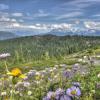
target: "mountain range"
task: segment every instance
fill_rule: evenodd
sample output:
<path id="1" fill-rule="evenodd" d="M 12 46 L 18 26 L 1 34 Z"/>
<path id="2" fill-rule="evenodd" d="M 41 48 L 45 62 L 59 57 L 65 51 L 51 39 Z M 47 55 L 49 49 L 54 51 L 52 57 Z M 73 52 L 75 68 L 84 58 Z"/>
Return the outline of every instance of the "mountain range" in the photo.
<path id="1" fill-rule="evenodd" d="M 71 36 L 76 35 L 92 36 L 100 36 L 99 32 L 100 34 L 100 32 L 95 30 L 86 30 L 78 31 L 80 30 L 75 31 L 71 31 L 60 29 L 54 29 L 49 32 L 45 33 L 38 33 L 38 31 L 36 35 L 36 31 L 22 31 L 12 32 L 0 31 L 0 40 L 10 39 L 15 38 L 27 36 L 41 35 L 51 34 L 52 35 L 62 36 L 71 35 Z"/>
<path id="2" fill-rule="evenodd" d="M 62 29 L 58 28 L 60 29 L 54 29 L 47 33 L 45 34 L 50 34 L 60 36 L 64 36 L 69 35 L 74 36 L 72 35 L 77 35 L 90 36 L 100 36 L 100 32 L 96 30 L 66 30 Z"/>

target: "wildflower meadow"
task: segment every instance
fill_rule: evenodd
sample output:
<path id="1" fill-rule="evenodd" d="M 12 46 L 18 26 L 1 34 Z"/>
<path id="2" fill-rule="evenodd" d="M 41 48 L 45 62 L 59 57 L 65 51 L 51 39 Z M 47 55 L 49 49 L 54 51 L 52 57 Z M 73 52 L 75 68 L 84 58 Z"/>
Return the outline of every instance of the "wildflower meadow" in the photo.
<path id="1" fill-rule="evenodd" d="M 8 63 L 7 61 L 12 55 L 9 53 L 4 53 L 0 55 L 0 58 L 3 63 L 4 71 L 2 69 L 0 80 L 0 100 L 99 100 L 100 98 L 100 62 L 98 52 L 97 54 L 95 53 L 99 51 L 98 50 L 90 52 L 90 50 L 88 50 L 84 55 L 81 53 L 75 53 L 72 55 L 70 55 L 66 58 L 65 63 L 60 63 L 52 65 L 53 66 L 44 67 L 41 69 L 36 69 L 35 67 L 25 66 L 22 67 L 21 65 L 17 67 L 18 66 L 12 67 L 10 68 Z M 68 59 L 71 62 L 69 59 L 71 58 L 76 60 L 72 63 L 68 63 Z M 46 60 L 47 62 L 49 61 L 47 60 Z"/>

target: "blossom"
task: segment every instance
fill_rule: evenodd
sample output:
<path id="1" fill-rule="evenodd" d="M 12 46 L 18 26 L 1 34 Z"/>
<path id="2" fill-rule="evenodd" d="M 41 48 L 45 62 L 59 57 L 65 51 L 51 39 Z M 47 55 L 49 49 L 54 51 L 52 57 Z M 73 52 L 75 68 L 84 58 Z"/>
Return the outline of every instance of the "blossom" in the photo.
<path id="1" fill-rule="evenodd" d="M 35 78 L 36 80 L 40 80 L 42 77 L 40 73 L 39 72 L 35 72 L 37 73 L 34 75 L 36 75 Z"/>
<path id="2" fill-rule="evenodd" d="M 7 73 L 7 74 L 13 76 L 14 77 L 18 77 L 23 79 L 26 78 L 26 75 L 22 74 L 22 72 L 19 68 L 15 68 L 11 70 L 12 71 Z"/>
<path id="3" fill-rule="evenodd" d="M 28 82 L 23 82 L 24 87 L 29 87 L 30 85 L 30 83 Z"/>
<path id="4" fill-rule="evenodd" d="M 56 68 L 60 66 L 58 65 L 54 65 L 55 68 L 56 66 Z"/>
<path id="5" fill-rule="evenodd" d="M 69 69 L 67 69 L 67 70 L 63 72 L 63 74 L 66 78 L 70 78 L 72 73 L 71 74 L 71 70 Z"/>
<path id="6" fill-rule="evenodd" d="M 29 71 L 27 74 L 28 77 L 30 78 L 34 76 L 36 74 L 33 72 Z"/>
<path id="7" fill-rule="evenodd" d="M 68 65 L 64 64 L 61 64 L 58 66 L 62 67 L 66 67 Z"/>
<path id="8" fill-rule="evenodd" d="M 9 75 L 11 75 L 15 77 L 20 76 L 22 73 L 20 69 L 19 68 L 15 68 L 11 70 L 11 72 L 6 73 Z"/>
<path id="9" fill-rule="evenodd" d="M 80 87 L 80 83 L 78 82 L 72 82 L 72 85 L 78 87 Z"/>
<path id="10" fill-rule="evenodd" d="M 55 92 L 50 91 L 46 94 L 48 95 L 44 97 L 43 100 L 50 100 L 55 99 Z"/>
<path id="11" fill-rule="evenodd" d="M 64 90 L 60 88 L 58 88 L 55 92 L 56 98 L 57 100 L 64 94 Z"/>
<path id="12" fill-rule="evenodd" d="M 71 97 L 67 95 L 64 95 L 60 97 L 61 98 L 57 100 L 72 100 L 72 98 Z"/>
<path id="13" fill-rule="evenodd" d="M 15 89 L 16 88 L 23 85 L 23 82 L 17 82 L 17 84 L 15 85 Z"/>
<path id="14" fill-rule="evenodd" d="M 85 59 L 87 59 L 87 56 L 82 57 Z"/>
<path id="15" fill-rule="evenodd" d="M 72 97 L 77 96 L 78 98 L 81 94 L 81 92 L 80 88 L 73 86 L 72 87 L 67 89 L 66 92 L 66 94 Z"/>
<path id="16" fill-rule="evenodd" d="M 1 96 L 4 96 L 8 94 L 5 92 L 1 92 Z"/>
<path id="17" fill-rule="evenodd" d="M 32 91 L 28 91 L 27 93 L 29 96 L 32 95 Z"/>
<path id="18" fill-rule="evenodd" d="M 96 88 L 99 89 L 100 89 L 100 82 L 96 83 Z"/>
<path id="19" fill-rule="evenodd" d="M 59 88 L 54 92 L 51 91 L 46 94 L 48 95 L 44 97 L 43 100 L 72 100 L 72 97 L 71 97 L 66 94 L 65 95 L 65 91 L 63 89 Z"/>
<path id="20" fill-rule="evenodd" d="M 15 84 L 15 90 L 18 91 L 23 91 L 27 88 L 24 86 L 28 85 L 23 83 L 25 82 L 17 82 L 19 83 Z"/>
<path id="21" fill-rule="evenodd" d="M 99 78 L 100 78 L 100 73 L 96 76 Z"/>
<path id="22" fill-rule="evenodd" d="M 0 54 L 0 59 L 6 58 L 11 56 L 11 54 L 9 53 L 2 53 L 4 54 Z"/>
<path id="23" fill-rule="evenodd" d="M 78 59 L 78 62 L 82 62 L 84 60 L 82 59 Z"/>
<path id="24" fill-rule="evenodd" d="M 78 72 L 80 69 L 80 65 L 77 63 L 73 65 L 72 70 L 74 73 Z"/>

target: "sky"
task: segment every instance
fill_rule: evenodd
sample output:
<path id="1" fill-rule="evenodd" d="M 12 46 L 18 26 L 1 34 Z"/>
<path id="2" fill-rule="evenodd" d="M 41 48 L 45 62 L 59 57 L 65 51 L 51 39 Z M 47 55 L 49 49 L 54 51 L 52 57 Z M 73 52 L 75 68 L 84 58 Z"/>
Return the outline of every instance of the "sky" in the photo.
<path id="1" fill-rule="evenodd" d="M 27 31 L 35 31 L 39 33 L 47 32 L 52 30 L 53 29 L 62 28 L 60 29 L 71 30 L 88 30 L 86 29 L 95 30 L 100 30 L 100 0 L 0 0 L 0 31 L 16 31 L 20 30 Z"/>

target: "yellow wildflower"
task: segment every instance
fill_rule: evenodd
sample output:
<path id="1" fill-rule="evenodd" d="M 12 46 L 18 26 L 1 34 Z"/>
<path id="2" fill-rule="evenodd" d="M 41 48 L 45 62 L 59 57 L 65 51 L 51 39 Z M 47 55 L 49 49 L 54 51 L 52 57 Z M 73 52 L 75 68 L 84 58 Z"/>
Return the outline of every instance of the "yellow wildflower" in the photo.
<path id="1" fill-rule="evenodd" d="M 23 79 L 26 78 L 26 75 L 22 74 L 19 76 L 19 77 Z"/>
<path id="2" fill-rule="evenodd" d="M 19 68 L 15 68 L 11 70 L 11 72 L 6 73 L 9 75 L 13 75 L 11 76 L 17 77 L 21 75 L 22 73 L 20 69 Z"/>
<path id="3" fill-rule="evenodd" d="M 36 72 L 36 77 L 35 75 L 36 80 L 40 80 L 41 78 L 41 74 L 38 72 Z"/>

